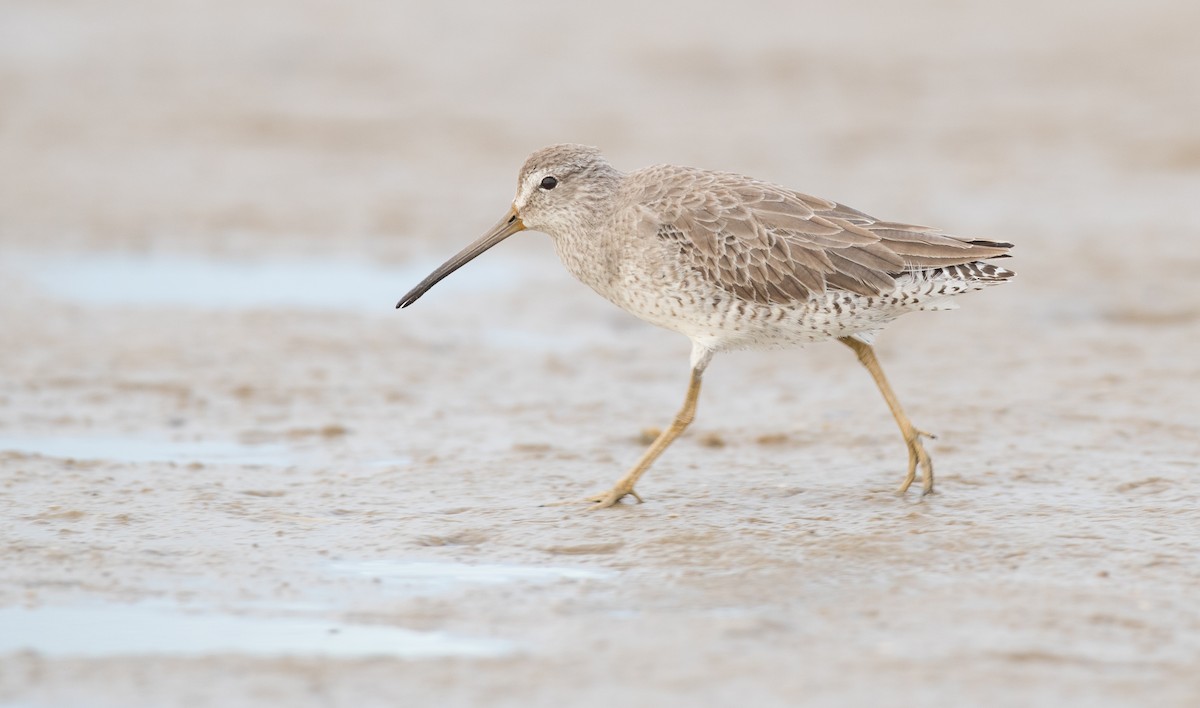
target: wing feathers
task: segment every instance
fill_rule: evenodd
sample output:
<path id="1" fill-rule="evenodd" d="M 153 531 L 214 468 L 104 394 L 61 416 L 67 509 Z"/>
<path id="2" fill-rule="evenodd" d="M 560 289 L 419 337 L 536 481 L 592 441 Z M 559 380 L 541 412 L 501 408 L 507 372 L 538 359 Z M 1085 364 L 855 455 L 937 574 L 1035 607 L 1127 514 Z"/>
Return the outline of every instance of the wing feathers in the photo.
<path id="1" fill-rule="evenodd" d="M 845 205 L 783 189 L 737 175 L 680 168 L 648 168 L 672 171 L 654 179 L 654 192 L 639 194 L 639 216 L 664 240 L 678 246 L 677 254 L 715 285 L 746 300 L 764 303 L 800 302 L 831 288 L 871 296 L 892 289 L 896 277 L 907 271 L 964 264 L 982 259 L 1005 257 L 1012 244 L 987 240 L 958 238 L 932 228 L 878 220 Z"/>

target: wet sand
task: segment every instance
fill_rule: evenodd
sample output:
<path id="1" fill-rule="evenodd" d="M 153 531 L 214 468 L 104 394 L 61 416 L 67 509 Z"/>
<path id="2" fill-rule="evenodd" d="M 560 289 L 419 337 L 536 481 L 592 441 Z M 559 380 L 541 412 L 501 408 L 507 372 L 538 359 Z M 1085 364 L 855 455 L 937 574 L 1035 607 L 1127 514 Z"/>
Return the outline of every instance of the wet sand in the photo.
<path id="1" fill-rule="evenodd" d="M 25 2 L 0 9 L 0 469 L 0 706 L 263 705 L 1195 705 L 1200 698 L 1200 386 L 1199 109 L 1194 103 L 1197 8 L 1180 3 L 941 5 L 759 5 L 694 14 L 688 4 L 478 7 L 471 20 L 431 7 L 216 2 L 186 10 L 139 2 L 93 7 Z M 539 145 L 564 140 L 602 145 L 619 168 L 671 161 L 746 172 L 888 217 L 1018 243 L 1013 284 L 961 298 L 961 311 L 908 315 L 877 343 L 884 366 L 915 423 L 930 431 L 940 493 L 922 500 L 892 493 L 904 473 L 904 448 L 872 381 L 842 346 L 720 355 L 708 370 L 697 421 L 638 485 L 647 502 L 593 513 L 540 505 L 606 489 L 641 452 L 641 430 L 668 423 L 686 388 L 688 341 L 632 319 L 568 278 L 541 234 L 513 238 L 400 313 L 391 306 L 421 276 L 504 213 L 521 159 Z"/>

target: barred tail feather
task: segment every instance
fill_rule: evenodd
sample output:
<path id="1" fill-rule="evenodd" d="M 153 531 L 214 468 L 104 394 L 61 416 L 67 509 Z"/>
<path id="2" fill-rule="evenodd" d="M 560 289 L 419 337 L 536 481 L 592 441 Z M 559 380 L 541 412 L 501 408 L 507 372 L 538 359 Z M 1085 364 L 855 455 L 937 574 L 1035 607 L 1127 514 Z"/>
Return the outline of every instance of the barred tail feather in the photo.
<path id="1" fill-rule="evenodd" d="M 981 286 L 995 284 L 1011 279 L 1015 275 L 1014 271 L 982 261 L 974 261 L 969 263 L 940 267 L 926 271 L 928 279 L 951 279 L 977 283 Z"/>

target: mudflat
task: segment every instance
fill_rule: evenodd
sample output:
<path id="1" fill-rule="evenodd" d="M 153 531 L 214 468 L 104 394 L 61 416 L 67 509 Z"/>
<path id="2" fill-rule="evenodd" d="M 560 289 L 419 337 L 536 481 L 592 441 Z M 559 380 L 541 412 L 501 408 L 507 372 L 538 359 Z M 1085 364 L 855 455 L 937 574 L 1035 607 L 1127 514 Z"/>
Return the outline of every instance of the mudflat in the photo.
<path id="1" fill-rule="evenodd" d="M 934 705 L 1195 705 L 1200 691 L 1200 303 L 1199 272 L 1200 108 L 1194 100 L 1200 8 L 1168 2 L 1059 7 L 1023 2 L 982 6 L 770 3 L 696 13 L 689 4 L 606 3 L 603 10 L 549 6 L 332 6 L 269 1 L 188 7 L 132 2 L 92 6 L 10 1 L 0 13 L 0 573 L 0 705 Z M 744 172 L 889 218 L 1015 243 L 1014 283 L 959 299 L 960 311 L 906 315 L 878 339 L 881 361 L 914 423 L 930 432 L 939 493 L 898 497 L 905 448 L 872 381 L 843 346 L 719 355 L 707 371 L 696 423 L 638 484 L 646 503 L 595 511 L 542 504 L 604 491 L 643 450 L 643 430 L 668 424 L 687 384 L 688 340 L 632 319 L 568 277 L 544 235 L 518 234 L 400 313 L 393 303 L 440 261 L 480 234 L 509 206 L 519 164 L 531 150 L 561 140 L 599 145 L 620 169 L 662 161 Z"/>

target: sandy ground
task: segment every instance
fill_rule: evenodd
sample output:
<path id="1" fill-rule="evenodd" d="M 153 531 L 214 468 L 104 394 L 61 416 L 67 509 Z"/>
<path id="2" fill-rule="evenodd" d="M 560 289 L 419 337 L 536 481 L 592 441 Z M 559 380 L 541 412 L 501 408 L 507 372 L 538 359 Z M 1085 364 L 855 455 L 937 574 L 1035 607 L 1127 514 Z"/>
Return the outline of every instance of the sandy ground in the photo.
<path id="1" fill-rule="evenodd" d="M 0 16 L 0 706 L 323 705 L 1200 705 L 1200 210 L 1200 53 L 1196 2 L 754 3 L 695 9 L 694 3 L 507 4 L 210 2 L 53 3 L 7 0 Z M 647 502 L 594 513 L 540 504 L 603 490 L 640 454 L 639 431 L 666 423 L 683 397 L 687 340 L 633 320 L 567 277 L 543 235 L 514 238 L 401 313 L 391 306 L 426 270 L 486 229 L 508 206 L 517 167 L 530 150 L 561 139 L 601 145 L 621 168 L 671 161 L 750 173 L 889 217 L 1018 243 L 1014 284 L 962 299 L 961 311 L 908 316 L 880 339 L 881 359 L 916 423 L 933 432 L 940 493 L 924 500 L 894 496 L 905 454 L 882 400 L 848 351 L 836 345 L 720 356 L 709 369 L 696 425 L 638 485 Z M 335 628 L 395 629 L 503 643 L 495 655 L 210 650 L 168 629 L 173 616 L 324 622 Z M 64 611 L 138 617 L 162 649 L 129 649 L 121 631 L 62 621 Z"/>

